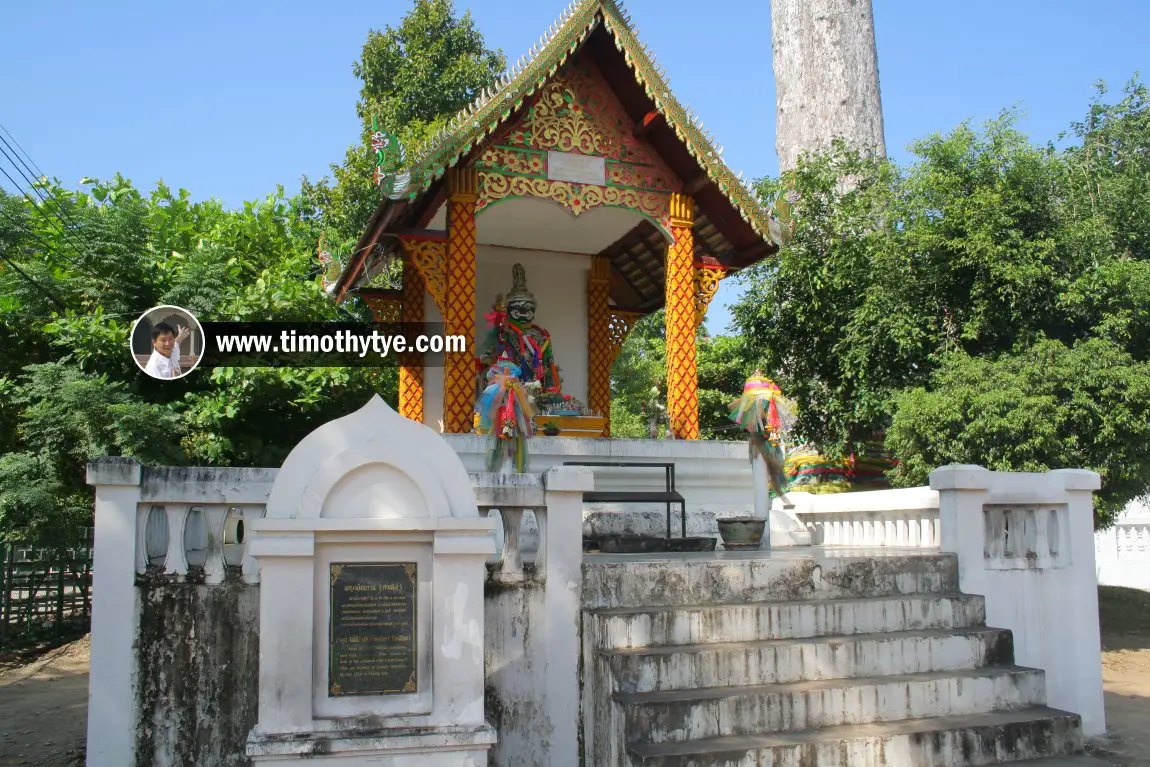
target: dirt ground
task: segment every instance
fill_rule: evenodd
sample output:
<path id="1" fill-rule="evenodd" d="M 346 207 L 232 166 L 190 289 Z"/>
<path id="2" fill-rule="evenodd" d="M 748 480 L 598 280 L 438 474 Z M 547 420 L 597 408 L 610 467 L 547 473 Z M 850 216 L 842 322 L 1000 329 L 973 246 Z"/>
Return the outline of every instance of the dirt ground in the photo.
<path id="1" fill-rule="evenodd" d="M 1108 735 L 1089 744 L 1089 750 L 1100 758 L 1106 758 L 1125 767 L 1150 767 L 1150 642 L 1123 637 L 1104 637 L 1103 670 Z"/>
<path id="2" fill-rule="evenodd" d="M 0 662 L 0 767 L 23 765 L 31 767 L 76 767 L 83 765 L 88 685 L 89 641 L 86 637 L 44 654 L 29 663 Z"/>
<path id="3" fill-rule="evenodd" d="M 87 637 L 23 663 L 0 661 L 0 767 L 82 767 L 86 722 L 89 645 Z M 1102 589 L 1100 603 L 1103 633 L 1103 669 L 1108 735 L 1088 743 L 1088 752 L 1124 767 L 1150 767 L 1150 593 L 1124 589 Z"/>

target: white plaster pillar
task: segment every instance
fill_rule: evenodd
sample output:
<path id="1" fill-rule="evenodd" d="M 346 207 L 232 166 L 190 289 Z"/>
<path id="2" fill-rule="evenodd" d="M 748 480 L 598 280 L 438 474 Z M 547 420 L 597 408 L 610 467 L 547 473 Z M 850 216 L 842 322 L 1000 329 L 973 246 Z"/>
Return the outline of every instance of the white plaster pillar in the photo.
<path id="1" fill-rule="evenodd" d="M 541 546 L 545 548 L 545 560 L 544 625 L 548 635 L 546 646 L 546 666 L 543 672 L 547 717 L 552 727 L 549 739 L 549 760 L 554 765 L 578 765 L 579 716 L 581 687 L 579 677 L 582 564 L 582 527 L 583 493 L 594 489 L 594 475 L 588 468 L 555 466 L 545 472 L 546 522 L 541 525 Z"/>
<path id="2" fill-rule="evenodd" d="M 261 586 L 258 721 L 257 729 L 267 732 L 288 732 L 297 730 L 312 720 L 313 600 L 315 577 L 313 570 L 314 534 L 309 531 L 296 537 L 256 535 L 249 546 L 249 552 L 259 563 Z M 271 605 L 290 605 L 292 609 L 270 609 Z M 261 524 L 258 520 L 253 527 L 258 532 Z"/>
<path id="3" fill-rule="evenodd" d="M 983 508 L 992 482 L 992 472 L 979 466 L 954 464 L 935 469 L 930 476 L 930 487 L 939 493 L 940 551 L 957 554 L 960 590 L 966 594 L 987 595 L 987 574 L 985 569 Z"/>
<path id="4" fill-rule="evenodd" d="M 484 583 L 487 557 L 494 551 L 494 539 L 489 531 L 463 531 L 437 530 L 434 537 L 433 552 L 434 559 L 432 588 L 435 596 L 433 689 L 435 697 L 435 717 L 441 725 L 484 726 Z"/>
<path id="5" fill-rule="evenodd" d="M 135 665 L 134 646 L 139 614 L 135 584 L 137 551 L 137 508 L 140 498 L 141 467 L 132 459 L 105 458 L 89 462 L 86 483 L 95 486 L 95 519 L 92 582 L 91 652 L 89 683 L 86 764 L 92 767 L 135 764 Z"/>
<path id="6" fill-rule="evenodd" d="M 1101 658 L 1100 624 L 1098 618 L 1098 594 L 1094 542 L 1093 492 L 1101 488 L 1100 476 L 1092 471 L 1076 469 L 1050 471 L 1049 477 L 1064 479 L 1071 540 L 1060 542 L 1070 550 L 1070 568 L 1058 571 L 1062 583 L 1046 595 L 1048 615 L 1056 620 L 1045 628 L 1048 700 L 1053 707 L 1076 711 L 1083 717 L 1083 733 L 1088 736 L 1101 735 L 1106 731 Z"/>
<path id="7" fill-rule="evenodd" d="M 503 533 L 501 561 L 498 581 L 503 582 L 518 582 L 523 580 L 522 558 L 520 547 L 520 535 L 524 509 L 520 507 L 503 506 L 499 509 Z"/>
<path id="8" fill-rule="evenodd" d="M 1047 700 L 1050 706 L 1080 714 L 1085 736 L 1105 733 L 1093 528 L 1092 492 L 1100 487 L 1099 474 L 1084 470 L 1062 470 L 1043 474 L 990 472 L 978 466 L 954 465 L 938 468 L 930 475 L 931 488 L 938 491 L 941 550 L 957 554 L 961 592 L 985 597 L 987 625 L 1012 631 L 1016 664 L 1045 670 Z M 1006 505 L 1013 523 L 1012 535 L 1023 537 L 1027 525 L 1035 525 L 1035 551 L 1004 554 L 1004 531 L 988 526 L 985 505 Z M 1051 525 L 1051 512 L 1068 520 L 1063 540 L 1060 524 Z M 1060 528 L 1057 543 L 1051 536 Z"/>

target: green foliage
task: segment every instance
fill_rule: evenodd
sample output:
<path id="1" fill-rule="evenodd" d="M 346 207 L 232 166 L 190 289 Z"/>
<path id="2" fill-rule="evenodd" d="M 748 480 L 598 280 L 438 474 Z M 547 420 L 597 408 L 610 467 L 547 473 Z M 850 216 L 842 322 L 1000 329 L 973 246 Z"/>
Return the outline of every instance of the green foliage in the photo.
<path id="1" fill-rule="evenodd" d="M 452 0 L 416 0 L 397 28 L 371 31 L 353 71 L 363 83 L 356 109 L 362 123 L 361 141 L 348 148 L 343 164 L 331 166 L 334 182 L 325 178 L 314 182 L 304 179 L 304 193 L 321 212 L 323 221 L 339 240 L 354 242 L 361 234 L 381 198 L 371 179 L 376 158 L 369 145 L 373 117 L 377 118 L 380 129 L 398 137 L 408 160 L 416 156 L 427 143 L 455 114 L 472 102 L 482 89 L 492 85 L 507 65 L 501 51 L 487 49 L 469 11 L 457 19 Z"/>
<path id="2" fill-rule="evenodd" d="M 127 455 L 151 464 L 278 465 L 292 445 L 318 424 L 352 411 L 377 391 L 394 402 L 397 384 L 395 370 L 349 369 L 202 369 L 179 381 L 157 382 L 142 374 L 126 352 L 132 323 L 147 307 L 167 303 L 187 307 L 203 321 L 323 321 L 347 318 L 347 310 L 335 306 L 315 278 L 314 250 L 319 231 L 301 199 L 285 199 L 282 190 L 230 212 L 214 201 L 194 202 L 186 190 L 173 191 L 161 183 L 147 196 L 119 177 L 107 183 L 86 179 L 85 191 L 44 184 L 52 202 L 0 196 L 0 244 L 3 254 L 66 304 L 66 312 L 14 271 L 0 270 L 0 409 L 0 453 L 6 454 L 0 481 L 0 534 L 40 544 L 68 537 L 91 512 L 90 489 L 84 485 L 84 463 L 100 455 Z M 57 226 L 56 211 L 70 224 Z"/>
<path id="3" fill-rule="evenodd" d="M 1104 104 L 1102 90 L 1084 122 L 1073 126 L 1078 143 L 1065 150 L 1032 145 L 1016 128 L 1010 112 L 977 131 L 967 125 L 913 144 L 916 161 L 904 167 L 837 147 L 826 155 L 804 158 L 786 181 L 763 181 L 760 191 L 767 196 L 793 185 L 803 196 L 795 207 L 796 236 L 774 261 L 758 265 L 743 276 L 748 291 L 732 312 L 745 344 L 745 356 L 763 365 L 801 405 L 798 431 L 828 453 L 858 448 L 891 425 L 891 442 L 903 463 L 898 482 L 922 482 L 928 468 L 953 459 L 1016 470 L 1045 466 L 1091 466 L 1106 477 L 1100 507 L 1106 512 L 1150 488 L 1150 466 L 1129 451 L 1141 405 L 1125 393 L 1141 391 L 1150 355 L 1150 161 L 1150 99 L 1144 84 L 1131 82 L 1118 103 Z M 1041 355 L 1084 374 L 1076 380 L 1042 368 Z M 1088 419 L 1078 399 L 1090 399 L 1100 412 Z M 1098 370 L 1083 368 L 1091 351 L 1100 355 Z"/>
<path id="4" fill-rule="evenodd" d="M 628 336 L 612 369 L 611 382 L 612 397 L 611 432 L 614 438 L 657 438 L 666 435 L 666 367 L 665 312 L 660 310 L 639 320 Z M 697 366 L 699 381 L 700 432 L 703 439 L 738 439 L 728 418 L 730 402 L 740 394 L 745 379 L 754 369 L 747 360 L 742 339 L 706 336 L 705 327 L 701 327 L 697 339 Z"/>
<path id="5" fill-rule="evenodd" d="M 896 411 L 886 442 L 903 460 L 891 477 L 897 486 L 925 485 L 933 468 L 950 463 L 974 463 L 993 470 L 1044 471 L 1063 468 L 1087 468 L 1101 473 L 1104 482 L 1095 502 L 1097 522 L 1107 524 L 1129 499 L 1145 492 L 1150 471 L 1150 455 L 1144 447 L 1150 442 L 1150 363 L 1138 362 L 1112 341 L 1094 338 L 1069 346 L 1047 339 L 1017 353 L 979 359 L 960 352 L 949 356 L 932 377 L 930 388 L 916 387 L 896 396 Z"/>
<path id="6" fill-rule="evenodd" d="M 636 321 L 611 370 L 611 435 L 616 438 L 653 438 L 665 433 L 666 352 L 664 312 L 659 311 Z"/>
<path id="7" fill-rule="evenodd" d="M 131 455 L 145 462 L 251 466 L 279 465 L 291 446 L 319 424 L 352 411 L 377 391 L 395 403 L 398 376 L 394 369 L 202 369 L 179 381 L 157 382 L 142 374 L 125 352 L 134 318 L 153 305 L 172 304 L 189 309 L 202 321 L 322 321 L 371 318 L 369 309 L 355 301 L 336 307 L 317 279 L 316 246 L 325 232 L 333 253 L 348 252 L 379 202 L 368 145 L 373 115 L 412 153 L 505 68 L 503 55 L 486 49 L 469 13 L 456 19 L 450 0 L 417 0 L 398 28 L 370 33 L 354 72 L 364 81 L 357 109 L 364 131 L 342 166 L 332 166 L 336 181 L 304 182 L 302 194 L 288 199 L 282 188 L 235 211 L 160 183 L 146 194 L 120 175 L 110 180 L 83 179 L 80 190 L 69 190 L 48 179 L 38 183 L 43 196 L 15 197 L 0 191 L 0 252 L 42 287 L 37 287 L 0 261 L 0 535 L 40 544 L 69 534 L 91 514 L 90 490 L 83 485 L 84 462 L 100 455 Z"/>

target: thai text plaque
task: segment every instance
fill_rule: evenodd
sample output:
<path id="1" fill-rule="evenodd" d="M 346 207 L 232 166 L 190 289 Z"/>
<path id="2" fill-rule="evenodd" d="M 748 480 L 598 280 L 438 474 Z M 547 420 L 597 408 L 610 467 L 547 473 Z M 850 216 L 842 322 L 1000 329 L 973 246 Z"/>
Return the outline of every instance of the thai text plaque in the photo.
<path id="1" fill-rule="evenodd" d="M 331 563 L 330 568 L 330 598 L 328 683 L 330 696 L 406 694 L 417 692 L 417 658 L 416 625 L 417 563 Z"/>
<path id="2" fill-rule="evenodd" d="M 606 178 L 605 159 L 601 157 L 596 157 L 556 151 L 549 151 L 547 157 L 547 177 L 551 180 L 565 181 L 584 184 L 606 185 Z"/>

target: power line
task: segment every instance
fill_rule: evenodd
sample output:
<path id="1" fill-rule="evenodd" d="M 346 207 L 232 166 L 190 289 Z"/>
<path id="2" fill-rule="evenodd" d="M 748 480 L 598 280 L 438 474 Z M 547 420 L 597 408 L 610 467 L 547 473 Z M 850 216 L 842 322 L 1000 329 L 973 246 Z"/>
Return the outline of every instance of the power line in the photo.
<path id="1" fill-rule="evenodd" d="M 45 195 L 41 189 L 37 186 L 37 182 L 33 180 L 17 166 L 17 159 L 28 173 L 32 173 L 31 169 L 19 156 L 3 136 L 0 136 L 0 140 L 16 157 L 15 161 L 2 146 L 0 149 L 0 154 L 4 155 L 33 191 L 40 200 L 46 205 L 50 202 L 49 197 Z M 73 224 L 62 216 L 60 212 L 62 208 L 59 199 L 52 195 L 51 202 L 55 203 L 53 214 L 63 227 L 57 226 L 40 210 L 42 216 L 59 231 L 62 236 L 72 244 L 74 249 L 77 248 L 68 236 L 67 231 Z M 21 189 L 26 196 L 32 197 Z M 36 210 L 40 211 L 38 205 Z"/>
<path id="2" fill-rule="evenodd" d="M 2 124 L 0 124 L 0 130 L 7 134 L 12 140 L 28 160 L 36 168 L 37 174 L 42 177 L 48 176 L 39 167 L 18 141 L 6 127 Z"/>
<path id="3" fill-rule="evenodd" d="M 21 233 L 36 240 L 48 252 L 58 252 L 58 250 L 41 238 L 39 235 L 27 228 L 23 227 L 19 221 L 5 214 L 4 219 L 8 221 L 11 225 Z M 98 274 L 88 271 L 73 259 L 64 258 L 65 262 L 71 265 L 86 276 L 98 281 L 107 280 L 107 275 Z M 0 167 L 0 171 L 4 170 Z"/>
<path id="4" fill-rule="evenodd" d="M 27 274 L 23 270 L 4 254 L 0 252 L 0 258 L 7 262 L 10 267 L 57 305 L 63 312 L 67 313 L 67 307 L 62 300 Z"/>
<path id="5" fill-rule="evenodd" d="M 32 201 L 32 206 L 41 217 L 51 226 L 53 230 L 60 234 L 63 239 L 80 258 L 84 255 L 76 244 L 69 236 L 65 228 L 62 228 L 54 222 L 47 215 L 32 199 L 32 195 L 27 192 L 2 166 L 0 170 L 24 197 Z M 0 147 L 0 152 L 13 164 L 13 168 L 36 190 L 36 186 L 19 168 L 4 149 Z M 66 261 L 82 271 L 82 267 L 73 259 L 69 259 L 65 258 Z M 56 216 L 66 228 L 71 225 L 68 221 L 67 223 L 57 212 Z M 47 204 L 47 199 L 37 190 L 37 196 Z M 57 209 L 61 207 L 58 200 L 55 200 Z M 1 136 L 0 142 L 8 143 Z M 94 276 L 90 272 L 88 276 Z"/>
<path id="6" fill-rule="evenodd" d="M 33 203 L 35 210 L 56 229 L 78 257 L 83 258 L 84 254 L 69 235 L 69 231 L 76 224 L 61 215 L 63 209 L 58 196 L 52 194 L 51 198 L 55 205 L 54 215 L 63 224 L 63 228 L 54 225 L 37 204 Z M 0 123 L 0 131 L 7 135 L 20 151 L 15 150 L 2 135 L 0 141 L 4 143 L 20 161 L 20 163 L 29 174 L 34 173 L 27 163 L 34 166 L 39 177 L 48 178 L 46 174 L 12 134 L 4 125 Z M 18 172 L 29 184 L 39 198 L 47 204 L 49 200 L 40 191 L 32 180 L 18 168 L 6 152 L 1 147 L 0 150 Z M 65 261 L 94 279 L 103 279 L 103 275 L 97 275 L 85 270 L 76 260 L 64 258 Z M 30 195 L 5 171 L 6 175 L 23 195 L 30 199 Z M 27 234 L 32 234 L 29 230 L 24 230 Z M 40 240 L 47 248 L 47 244 Z M 23 158 L 19 157 L 22 152 Z"/>

